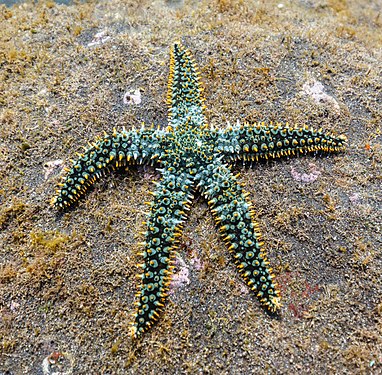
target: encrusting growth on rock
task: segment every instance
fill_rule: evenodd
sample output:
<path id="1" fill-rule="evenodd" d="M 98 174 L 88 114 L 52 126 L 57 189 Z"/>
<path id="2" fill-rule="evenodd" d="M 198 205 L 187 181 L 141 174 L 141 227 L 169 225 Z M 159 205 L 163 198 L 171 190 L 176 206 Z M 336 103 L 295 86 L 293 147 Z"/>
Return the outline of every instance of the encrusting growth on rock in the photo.
<path id="1" fill-rule="evenodd" d="M 177 42 L 171 49 L 167 103 L 169 107 L 169 125 L 164 129 L 154 127 L 117 131 L 99 138 L 86 149 L 71 166 L 60 185 L 51 203 L 59 209 L 66 209 L 82 197 L 93 183 L 107 172 L 122 166 L 137 164 L 151 164 L 159 167 L 162 178 L 156 185 L 146 223 L 145 239 L 143 243 L 141 271 L 138 276 L 139 282 L 132 331 L 134 337 L 138 337 L 152 326 L 164 308 L 173 271 L 174 255 L 179 243 L 179 238 L 196 190 L 205 197 L 225 242 L 233 256 L 239 272 L 264 306 L 273 313 L 280 308 L 280 294 L 264 250 L 259 227 L 255 220 L 255 214 L 246 192 L 230 168 L 231 163 L 241 160 L 248 166 L 259 159 L 278 158 L 291 155 L 313 153 L 336 153 L 344 150 L 346 138 L 304 126 L 296 128 L 280 124 L 238 124 L 220 130 L 210 127 L 206 122 L 204 100 L 197 67 L 189 51 Z"/>

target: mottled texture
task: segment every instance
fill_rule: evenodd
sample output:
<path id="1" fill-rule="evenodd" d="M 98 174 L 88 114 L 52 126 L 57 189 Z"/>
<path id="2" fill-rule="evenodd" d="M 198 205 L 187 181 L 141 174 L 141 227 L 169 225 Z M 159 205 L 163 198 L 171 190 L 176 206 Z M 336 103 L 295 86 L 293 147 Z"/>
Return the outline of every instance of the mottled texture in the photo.
<path id="1" fill-rule="evenodd" d="M 6 8 L 0 5 L 0 373 L 42 375 L 42 361 L 66 358 L 72 367 L 58 369 L 80 375 L 97 374 L 129 375 L 144 374 L 376 374 L 382 373 L 382 252 L 381 211 L 382 143 L 381 120 L 382 22 L 380 1 L 352 0 L 267 1 L 179 0 L 109 0 L 78 2 L 66 7 L 47 0 Z M 347 151 L 338 155 L 306 155 L 244 162 L 254 168 L 243 168 L 243 160 L 227 162 L 253 204 L 267 255 L 281 292 L 282 306 L 277 315 L 269 317 L 238 272 L 205 198 L 197 192 L 184 221 L 165 310 L 157 324 L 138 340 L 131 339 L 130 324 L 135 302 L 137 264 L 142 262 L 146 215 L 161 174 L 152 165 L 132 165 L 102 177 L 73 208 L 60 212 L 49 205 L 63 167 L 73 168 L 69 160 L 105 131 L 111 136 L 115 127 L 120 134 L 152 125 L 165 131 L 168 121 L 166 108 L 169 46 L 178 39 L 193 52 L 200 68 L 207 107 L 204 111 L 207 124 L 218 132 L 231 125 L 286 122 L 347 135 Z M 139 90 L 141 102 L 124 97 Z M 321 86 L 325 96 L 306 89 Z"/>

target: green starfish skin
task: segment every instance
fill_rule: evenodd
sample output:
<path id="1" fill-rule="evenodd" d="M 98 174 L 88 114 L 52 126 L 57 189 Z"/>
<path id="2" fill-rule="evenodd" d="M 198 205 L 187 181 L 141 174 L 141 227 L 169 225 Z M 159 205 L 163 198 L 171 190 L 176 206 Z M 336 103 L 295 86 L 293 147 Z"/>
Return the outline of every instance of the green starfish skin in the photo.
<path id="1" fill-rule="evenodd" d="M 107 171 L 133 164 L 151 164 L 159 166 L 163 178 L 156 185 L 146 224 L 147 229 L 143 245 L 141 270 L 134 317 L 132 324 L 132 335 L 137 337 L 150 328 L 159 316 L 164 307 L 174 266 L 174 257 L 195 189 L 205 196 L 226 244 L 231 252 L 240 273 L 265 307 L 273 313 L 280 308 L 280 294 L 260 239 L 261 234 L 248 198 L 237 178 L 231 172 L 229 164 L 242 159 L 246 166 L 259 159 L 276 158 L 291 155 L 313 153 L 336 153 L 344 150 L 346 138 L 306 127 L 294 128 L 287 125 L 239 124 L 223 129 L 215 129 L 207 125 L 204 113 L 204 100 L 196 66 L 190 53 L 179 42 L 171 48 L 170 61 L 170 75 L 168 87 L 169 125 L 166 129 L 142 128 L 118 132 L 99 138 L 75 161 L 60 185 L 51 203 L 59 209 L 66 209 L 83 196 L 89 187 Z"/>

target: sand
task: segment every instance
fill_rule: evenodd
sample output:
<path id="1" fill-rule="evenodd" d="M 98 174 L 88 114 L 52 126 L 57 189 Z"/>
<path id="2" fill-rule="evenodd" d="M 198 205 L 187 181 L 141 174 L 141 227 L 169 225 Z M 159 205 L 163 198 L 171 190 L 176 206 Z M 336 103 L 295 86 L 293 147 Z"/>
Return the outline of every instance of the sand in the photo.
<path id="1" fill-rule="evenodd" d="M 296 374 L 382 374 L 381 135 L 382 93 L 382 1 L 350 1 L 118 1 L 113 0 L 61 6 L 49 1 L 0 8 L 0 374 Z M 160 176 L 154 168 L 143 166 L 105 176 L 73 210 L 60 214 L 49 205 L 62 169 L 96 136 L 116 129 L 139 127 L 143 122 L 164 127 L 167 122 L 166 91 L 170 45 L 178 39 L 194 53 L 204 81 L 208 122 L 219 128 L 238 121 L 279 121 L 322 128 L 349 137 L 346 153 L 327 157 L 304 157 L 270 161 L 253 165 L 249 170 L 234 166 L 251 197 L 268 254 L 281 289 L 283 306 L 278 317 L 269 317 L 241 278 L 216 228 L 204 198 L 197 196 L 184 229 L 170 299 L 159 322 L 137 342 L 130 339 L 129 326 L 134 307 L 139 244 L 151 189 Z M 140 103 L 126 100 L 126 93 L 140 92 Z"/>

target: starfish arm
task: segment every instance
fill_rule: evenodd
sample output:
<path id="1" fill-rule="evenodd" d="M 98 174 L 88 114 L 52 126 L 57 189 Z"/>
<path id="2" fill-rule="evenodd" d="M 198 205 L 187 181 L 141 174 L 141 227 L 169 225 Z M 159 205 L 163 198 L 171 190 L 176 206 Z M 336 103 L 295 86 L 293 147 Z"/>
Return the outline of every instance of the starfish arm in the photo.
<path id="1" fill-rule="evenodd" d="M 247 198 L 247 194 L 227 166 L 221 164 L 217 165 L 210 164 L 194 177 L 200 181 L 197 186 L 202 192 L 208 200 L 209 205 L 225 242 L 228 246 L 235 259 L 235 262 L 240 273 L 249 286 L 256 292 L 261 303 L 269 310 L 273 312 L 277 310 L 280 306 L 280 298 L 279 291 L 267 259 L 260 237 L 261 236 L 258 225 L 254 219 L 254 212 L 251 208 L 251 204 Z"/>
<path id="2" fill-rule="evenodd" d="M 193 177 L 179 169 L 175 172 L 175 168 L 170 167 L 162 171 L 163 177 L 157 185 L 154 195 L 154 200 L 149 203 L 150 209 L 146 223 L 147 229 L 144 245 L 143 256 L 142 272 L 137 276 L 140 280 L 137 296 L 136 310 L 132 324 L 132 331 L 133 337 L 137 337 L 150 328 L 157 319 L 164 307 L 172 274 L 174 255 L 182 229 L 182 224 L 186 217 L 186 213 L 193 197 L 192 193 Z"/>
<path id="3" fill-rule="evenodd" d="M 156 157 L 160 157 L 160 143 L 165 134 L 162 130 L 147 129 L 143 127 L 142 129 L 118 132 L 114 130 L 113 134 L 109 135 L 106 134 L 88 147 L 83 154 L 78 154 L 78 159 L 72 162 L 72 167 L 64 170 L 68 173 L 63 178 L 62 182 L 58 184 L 57 195 L 52 199 L 51 204 L 60 210 L 69 207 L 85 194 L 89 187 L 107 171 L 113 170 L 118 167 L 136 163 L 146 163 L 153 162 Z"/>
<path id="4" fill-rule="evenodd" d="M 167 102 L 169 107 L 169 126 L 176 126 L 184 123 L 189 118 L 189 122 L 199 127 L 205 124 L 204 110 L 205 106 L 203 104 L 205 100 L 202 95 L 203 89 L 200 83 L 198 69 L 190 51 L 185 48 L 178 42 L 172 46 L 170 53 L 170 72 L 168 86 Z"/>
<path id="5" fill-rule="evenodd" d="M 217 132 L 217 151 L 222 153 L 226 161 L 235 161 L 241 159 L 246 163 L 259 160 L 260 159 L 277 158 L 291 155 L 321 152 L 328 153 L 333 153 L 340 152 L 345 150 L 346 137 L 342 136 L 336 136 L 329 132 L 325 132 L 321 129 L 315 130 L 307 126 L 299 127 L 290 127 L 287 125 L 275 124 L 266 125 L 260 124 L 238 124 Z"/>

